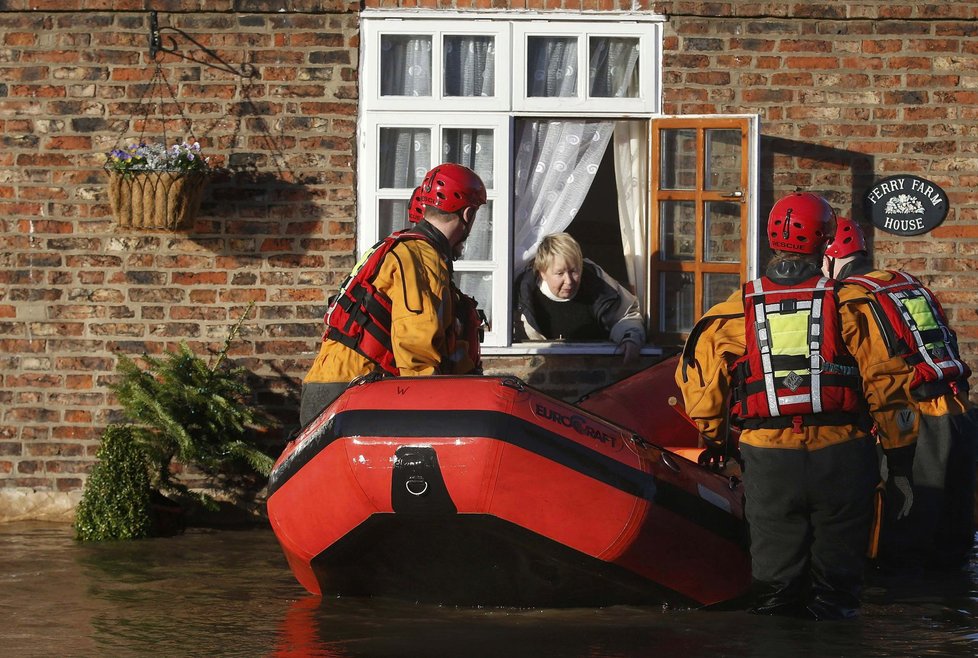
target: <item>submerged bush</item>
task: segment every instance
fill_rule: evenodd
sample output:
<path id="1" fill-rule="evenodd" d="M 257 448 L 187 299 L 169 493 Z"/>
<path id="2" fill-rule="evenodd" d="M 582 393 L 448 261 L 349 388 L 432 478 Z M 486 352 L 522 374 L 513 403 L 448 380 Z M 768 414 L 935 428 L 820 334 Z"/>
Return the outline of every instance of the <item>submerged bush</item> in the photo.
<path id="1" fill-rule="evenodd" d="M 173 480 L 172 466 L 174 461 L 193 466 L 215 479 L 221 488 L 226 488 L 225 478 L 243 465 L 264 477 L 270 473 L 274 460 L 260 449 L 256 431 L 273 426 L 276 422 L 250 401 L 253 396 L 248 382 L 246 369 L 230 362 L 228 352 L 252 304 L 230 331 L 212 365 L 198 356 L 182 341 L 175 351 L 167 351 L 160 357 L 143 354 L 141 364 L 124 355 L 120 355 L 117 369 L 121 377 L 111 388 L 116 394 L 124 414 L 132 425 L 131 435 L 147 459 L 152 488 L 191 496 L 207 507 L 217 509 L 210 495 L 191 491 L 181 483 Z"/>
<path id="2" fill-rule="evenodd" d="M 98 460 L 84 486 L 82 497 L 77 509 L 74 526 L 76 539 L 84 541 L 97 541 L 123 539 L 138 539 L 150 536 L 153 529 L 150 480 L 146 465 L 146 457 L 135 442 L 130 426 L 109 425 L 103 433 L 100 447 L 96 455 Z"/>

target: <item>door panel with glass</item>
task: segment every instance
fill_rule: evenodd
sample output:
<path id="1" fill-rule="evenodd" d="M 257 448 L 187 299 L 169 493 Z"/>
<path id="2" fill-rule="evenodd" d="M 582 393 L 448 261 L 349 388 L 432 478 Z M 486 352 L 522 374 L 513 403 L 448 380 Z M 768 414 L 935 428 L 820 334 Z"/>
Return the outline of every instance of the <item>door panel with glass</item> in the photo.
<path id="1" fill-rule="evenodd" d="M 747 277 L 757 249 L 752 246 L 756 151 L 756 117 L 717 117 L 700 118 L 662 118 L 651 121 L 652 170 L 650 176 L 650 262 L 649 277 L 651 333 L 660 340 L 682 340 L 707 309 L 730 296 Z"/>

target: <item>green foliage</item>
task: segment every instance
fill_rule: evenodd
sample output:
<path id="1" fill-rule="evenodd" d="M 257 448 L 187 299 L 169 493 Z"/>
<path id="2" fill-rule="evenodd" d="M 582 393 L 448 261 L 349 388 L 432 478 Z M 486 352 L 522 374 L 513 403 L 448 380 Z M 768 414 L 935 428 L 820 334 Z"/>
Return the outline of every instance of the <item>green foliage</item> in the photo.
<path id="1" fill-rule="evenodd" d="M 111 424 L 103 433 L 97 456 L 98 460 L 87 480 L 77 509 L 74 525 L 76 539 L 84 541 L 95 541 L 145 538 L 152 534 L 151 488 L 145 457 L 133 440 L 131 427 Z"/>
<path id="2" fill-rule="evenodd" d="M 174 489 L 187 493 L 187 488 L 171 480 L 171 462 L 175 459 L 184 464 L 195 466 L 208 475 L 219 477 L 236 465 L 245 465 L 261 475 L 269 475 L 274 460 L 258 448 L 251 430 L 271 426 L 275 423 L 259 409 L 248 402 L 252 395 L 245 368 L 234 366 L 226 358 L 232 342 L 248 313 L 246 312 L 230 332 L 213 366 L 196 356 L 184 341 L 175 352 L 167 351 L 161 358 L 144 354 L 145 369 L 125 355 L 119 357 L 118 372 L 123 376 L 113 387 L 126 416 L 133 423 L 132 436 L 148 458 L 153 486 L 164 489 Z M 213 502 L 204 497 L 202 503 Z"/>

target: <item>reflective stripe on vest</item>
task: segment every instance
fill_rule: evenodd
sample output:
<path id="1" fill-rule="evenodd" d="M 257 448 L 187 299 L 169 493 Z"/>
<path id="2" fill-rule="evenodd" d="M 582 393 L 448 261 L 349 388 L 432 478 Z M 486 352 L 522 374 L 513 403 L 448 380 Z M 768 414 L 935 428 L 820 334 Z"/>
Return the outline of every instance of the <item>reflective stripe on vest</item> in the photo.
<path id="1" fill-rule="evenodd" d="M 765 303 L 765 291 L 762 278 L 751 282 L 753 291 L 745 293 L 745 303 L 753 304 L 756 321 L 754 327 L 762 365 L 769 412 L 772 417 L 781 415 L 780 406 L 810 402 L 813 414 L 823 412 L 821 393 L 821 337 L 823 333 L 823 299 L 826 292 L 832 289 L 829 279 L 821 277 L 815 287 L 792 289 L 793 293 L 811 294 L 811 299 L 791 300 L 791 311 L 786 311 L 783 301 Z M 810 392 L 799 395 L 777 395 L 776 378 L 785 378 L 793 375 L 810 375 Z M 800 372 L 780 370 L 775 370 L 772 357 L 775 353 L 788 356 L 808 356 L 809 367 Z M 773 344 L 777 335 L 777 346 Z"/>
<path id="2" fill-rule="evenodd" d="M 895 331 L 904 341 L 913 354 L 907 355 L 907 360 L 916 370 L 915 387 L 924 381 L 955 380 L 970 375 L 970 370 L 960 358 L 955 334 L 947 325 L 941 308 L 928 289 L 913 276 L 898 271 L 888 271 L 894 278 L 886 282 L 864 275 L 848 277 L 846 281 L 857 283 L 872 293 L 882 306 Z"/>
<path id="3" fill-rule="evenodd" d="M 795 287 L 778 284 L 765 277 L 747 283 L 744 287 L 745 353 L 733 366 L 734 387 L 732 408 L 741 420 L 762 419 L 751 424 L 757 427 L 767 426 L 763 419 L 791 417 L 793 423 L 804 424 L 806 419 L 817 415 L 819 423 L 846 424 L 854 422 L 861 407 L 860 378 L 855 362 L 843 343 L 834 281 L 822 276 L 814 276 Z M 771 421 L 770 427 L 780 427 L 777 421 Z"/>

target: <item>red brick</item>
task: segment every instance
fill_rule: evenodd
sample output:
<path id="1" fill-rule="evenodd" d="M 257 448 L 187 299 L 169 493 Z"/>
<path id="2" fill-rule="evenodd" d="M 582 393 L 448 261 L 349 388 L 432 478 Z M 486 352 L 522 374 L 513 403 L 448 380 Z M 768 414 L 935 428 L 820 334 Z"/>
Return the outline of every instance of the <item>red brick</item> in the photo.
<path id="1" fill-rule="evenodd" d="M 173 272 L 171 275 L 171 282 L 176 285 L 222 285 L 226 283 L 228 275 L 227 272 Z"/>

